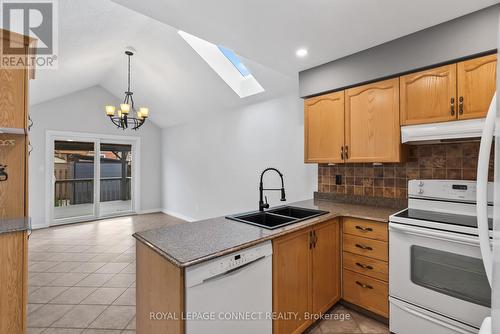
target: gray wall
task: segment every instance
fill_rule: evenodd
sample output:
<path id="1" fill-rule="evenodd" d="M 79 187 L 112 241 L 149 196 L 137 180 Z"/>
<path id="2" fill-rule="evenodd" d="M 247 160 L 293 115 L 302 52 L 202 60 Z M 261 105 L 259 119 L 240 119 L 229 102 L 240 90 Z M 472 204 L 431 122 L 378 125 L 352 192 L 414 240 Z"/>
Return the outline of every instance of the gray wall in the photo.
<path id="1" fill-rule="evenodd" d="M 497 48 L 497 39 L 498 21 L 500 13 L 500 5 L 495 5 L 479 11 L 403 37 L 340 59 L 303 71 L 299 73 L 299 92 L 301 97 L 306 97 L 329 91 L 335 90 L 418 69 L 494 50 Z"/>

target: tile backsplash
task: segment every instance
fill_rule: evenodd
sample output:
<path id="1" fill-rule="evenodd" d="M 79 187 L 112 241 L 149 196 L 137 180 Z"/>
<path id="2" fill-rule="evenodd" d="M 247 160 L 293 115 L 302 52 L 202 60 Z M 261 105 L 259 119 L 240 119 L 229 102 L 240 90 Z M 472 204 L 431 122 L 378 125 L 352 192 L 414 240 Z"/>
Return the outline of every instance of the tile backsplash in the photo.
<path id="1" fill-rule="evenodd" d="M 406 162 L 400 163 L 389 163 L 380 165 L 368 164 L 339 164 L 333 165 L 319 164 L 318 169 L 318 192 L 323 193 L 330 193 L 391 198 L 407 198 L 407 188 L 408 180 L 415 179 L 445 179 L 476 180 L 477 161 L 479 150 L 479 142 L 466 142 L 464 143 L 457 143 L 414 145 L 409 146 Z M 493 157 L 490 157 L 490 180 L 493 176 Z M 336 185 L 336 175 L 341 175 L 341 185 Z"/>

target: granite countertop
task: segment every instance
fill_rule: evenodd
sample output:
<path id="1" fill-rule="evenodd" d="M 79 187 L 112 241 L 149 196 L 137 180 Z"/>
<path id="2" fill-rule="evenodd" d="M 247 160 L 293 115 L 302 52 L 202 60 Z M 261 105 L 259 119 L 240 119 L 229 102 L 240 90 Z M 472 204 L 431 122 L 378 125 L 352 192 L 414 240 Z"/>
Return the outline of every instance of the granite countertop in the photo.
<path id="1" fill-rule="evenodd" d="M 30 218 L 26 217 L 20 217 L 22 218 L 6 219 L 0 219 L 0 234 L 13 232 L 24 231 L 31 229 L 31 227 Z"/>
<path id="2" fill-rule="evenodd" d="M 359 204 L 351 204 L 313 199 L 304 201 L 291 203 L 286 205 L 330 211 L 329 213 L 319 217 L 313 218 L 273 230 L 266 229 L 220 217 L 170 226 L 162 228 L 135 233 L 134 237 L 150 247 L 178 267 L 185 267 L 197 264 L 277 237 L 334 218 L 343 216 L 366 219 L 382 222 L 388 222 L 389 216 L 401 209 L 376 206 L 370 206 Z"/>

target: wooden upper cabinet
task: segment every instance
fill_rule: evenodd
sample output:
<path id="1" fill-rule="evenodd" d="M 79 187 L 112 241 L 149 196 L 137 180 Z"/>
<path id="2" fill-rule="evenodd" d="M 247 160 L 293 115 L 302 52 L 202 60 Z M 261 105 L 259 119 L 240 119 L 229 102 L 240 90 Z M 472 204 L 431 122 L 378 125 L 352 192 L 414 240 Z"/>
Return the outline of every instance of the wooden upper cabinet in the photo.
<path id="1" fill-rule="evenodd" d="M 325 312 L 340 299 L 341 292 L 340 283 L 340 248 L 340 224 L 338 218 L 322 224 L 313 230 L 316 241 L 313 248 L 312 265 L 312 312 L 315 314 L 320 314 Z"/>
<path id="2" fill-rule="evenodd" d="M 26 97 L 27 71 L 22 69 L 2 69 L 0 72 L 0 128 L 17 128 L 21 129 L 26 127 Z"/>
<path id="3" fill-rule="evenodd" d="M 348 89 L 345 94 L 345 122 L 347 158 L 347 162 L 399 162 L 401 158 L 400 127 L 399 114 L 399 79 L 397 78 Z"/>
<path id="4" fill-rule="evenodd" d="M 458 119 L 467 119 L 485 117 L 491 101 L 496 89 L 496 54 L 460 62 L 457 66 L 458 86 Z"/>
<path id="5" fill-rule="evenodd" d="M 456 96 L 456 64 L 449 65 L 407 75 L 400 78 L 401 114 L 401 125 L 407 125 L 449 121 L 456 119 L 458 108 L 458 104 Z"/>
<path id="6" fill-rule="evenodd" d="M 312 98 L 305 100 L 304 111 L 305 141 L 305 162 L 316 163 L 342 162 L 341 151 L 344 145 L 344 91 L 341 91 Z"/>
<path id="7" fill-rule="evenodd" d="M 273 243 L 273 311 L 283 314 L 287 312 L 297 312 L 302 315 L 310 311 L 310 284 L 311 286 L 310 273 L 311 254 L 310 247 L 310 230 L 306 229 L 274 240 Z M 281 319 L 273 321 L 273 334 L 290 334 L 301 333 L 309 326 L 310 322 L 302 317 L 295 319 Z"/>

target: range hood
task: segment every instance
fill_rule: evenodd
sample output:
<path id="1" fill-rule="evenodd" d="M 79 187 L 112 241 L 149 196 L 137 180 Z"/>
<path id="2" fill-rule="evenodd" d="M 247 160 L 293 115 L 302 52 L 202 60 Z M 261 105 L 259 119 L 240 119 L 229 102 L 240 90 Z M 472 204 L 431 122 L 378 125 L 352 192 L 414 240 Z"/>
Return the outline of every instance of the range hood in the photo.
<path id="1" fill-rule="evenodd" d="M 480 119 L 476 119 L 459 121 L 452 121 L 448 122 L 417 125 L 401 126 L 401 139 L 402 143 L 412 144 L 432 143 L 454 141 L 469 141 L 474 138 L 479 138 L 481 137 L 485 122 L 484 118 Z"/>

